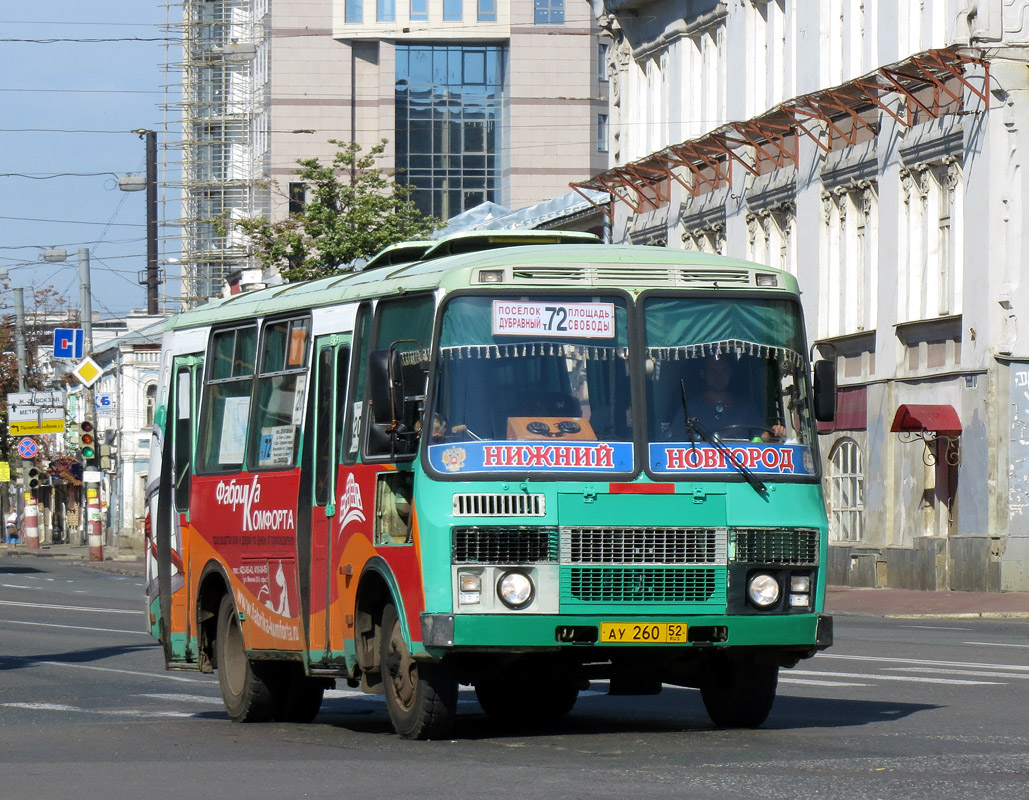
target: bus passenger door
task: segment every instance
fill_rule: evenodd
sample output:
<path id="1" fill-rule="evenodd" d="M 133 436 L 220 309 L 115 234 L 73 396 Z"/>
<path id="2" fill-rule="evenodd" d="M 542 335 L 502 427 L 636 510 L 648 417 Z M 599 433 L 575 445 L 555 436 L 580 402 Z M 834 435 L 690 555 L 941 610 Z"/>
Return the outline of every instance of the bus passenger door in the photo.
<path id="1" fill-rule="evenodd" d="M 318 338 L 315 347 L 315 372 L 310 415 L 306 433 L 304 469 L 309 471 L 310 480 L 301 480 L 301 487 L 309 487 L 308 496 L 300 501 L 310 509 L 309 539 L 305 545 L 303 533 L 298 541 L 301 569 L 301 597 L 310 662 L 314 664 L 327 664 L 331 659 L 329 639 L 330 607 L 335 599 L 332 595 L 333 580 L 330 572 L 339 555 L 333 553 L 333 531 L 336 520 L 337 466 L 340 457 L 350 350 L 350 335 L 331 335 Z"/>
<path id="2" fill-rule="evenodd" d="M 148 560 L 148 579 L 152 578 L 150 570 L 151 557 L 156 561 L 156 581 L 161 623 L 161 638 L 167 662 L 193 660 L 185 650 L 191 634 L 187 592 L 183 590 L 186 584 L 185 565 L 189 539 L 182 534 L 189 523 L 191 477 L 193 473 L 198 413 L 198 389 L 203 358 L 198 356 L 177 356 L 173 362 L 164 432 L 164 444 L 160 479 L 159 512 L 153 522 L 155 529 Z M 147 586 L 147 594 L 151 595 L 152 580 Z"/>

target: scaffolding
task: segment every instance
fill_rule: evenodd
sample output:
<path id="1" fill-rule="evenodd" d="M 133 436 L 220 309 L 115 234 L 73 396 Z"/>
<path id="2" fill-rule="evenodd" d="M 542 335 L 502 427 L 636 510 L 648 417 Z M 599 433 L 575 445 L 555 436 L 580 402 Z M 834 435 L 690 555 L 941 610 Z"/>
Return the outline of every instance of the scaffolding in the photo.
<path id="1" fill-rule="evenodd" d="M 181 62 L 167 64 L 168 73 L 181 75 L 181 96 L 167 105 L 180 111 L 181 140 L 175 141 L 165 133 L 165 182 L 181 194 L 181 219 L 170 224 L 181 228 L 182 304 L 185 309 L 220 294 L 227 275 L 252 266 L 244 235 L 232 225 L 235 220 L 268 215 L 271 206 L 267 183 L 269 171 L 269 81 L 270 0 L 184 0 L 168 5 L 168 29 L 181 38 Z M 177 181 L 167 163 L 177 151 L 182 156 Z"/>

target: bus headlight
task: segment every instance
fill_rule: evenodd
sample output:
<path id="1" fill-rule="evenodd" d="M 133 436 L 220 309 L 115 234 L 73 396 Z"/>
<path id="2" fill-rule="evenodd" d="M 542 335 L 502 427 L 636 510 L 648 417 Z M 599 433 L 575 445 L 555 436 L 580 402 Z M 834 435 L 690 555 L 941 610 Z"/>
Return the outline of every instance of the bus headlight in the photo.
<path id="1" fill-rule="evenodd" d="M 519 571 L 509 571 L 500 578 L 497 585 L 497 593 L 503 603 L 510 608 L 515 609 L 524 608 L 532 602 L 534 595 L 534 587 L 532 581 L 526 573 Z"/>
<path id="2" fill-rule="evenodd" d="M 766 573 L 757 573 L 750 578 L 747 587 L 747 594 L 750 601 L 759 608 L 770 608 L 778 602 L 781 591 L 779 584 L 775 577 Z"/>

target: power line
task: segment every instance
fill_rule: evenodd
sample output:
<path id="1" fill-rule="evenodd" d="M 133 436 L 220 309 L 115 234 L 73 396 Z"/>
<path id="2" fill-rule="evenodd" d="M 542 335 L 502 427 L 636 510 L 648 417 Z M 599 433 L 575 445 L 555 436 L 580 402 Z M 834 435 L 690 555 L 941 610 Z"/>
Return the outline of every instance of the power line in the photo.
<path id="1" fill-rule="evenodd" d="M 22 217 L 0 216 L 0 220 L 49 223 L 71 224 L 82 225 L 105 225 L 109 224 L 117 226 L 145 227 L 145 223 L 109 223 L 97 221 L 80 221 L 61 219 L 29 218 Z"/>

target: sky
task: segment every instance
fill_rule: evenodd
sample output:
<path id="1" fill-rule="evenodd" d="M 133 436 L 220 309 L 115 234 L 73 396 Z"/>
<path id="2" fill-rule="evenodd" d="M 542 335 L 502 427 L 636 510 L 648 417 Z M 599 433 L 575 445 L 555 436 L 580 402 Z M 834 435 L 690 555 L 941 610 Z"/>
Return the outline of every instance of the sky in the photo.
<path id="1" fill-rule="evenodd" d="M 30 311 L 30 288 L 54 287 L 75 310 L 80 307 L 78 250 L 90 250 L 92 311 L 104 319 L 126 317 L 133 309 L 146 310 L 146 289 L 137 282 L 146 265 L 146 191 L 124 192 L 118 189 L 118 176 L 145 176 L 145 142 L 131 130 L 143 128 L 157 131 L 159 164 L 166 121 L 175 120 L 176 109 L 165 112 L 165 84 L 176 82 L 175 72 L 165 73 L 164 63 L 178 60 L 177 47 L 165 48 L 166 6 L 157 0 L 35 0 L 29 3 L 0 2 L 0 270 L 6 269 L 11 287 L 24 286 L 26 310 Z M 167 238 L 178 231 L 159 227 L 159 258 L 168 282 L 159 288 L 161 309 L 178 310 L 178 264 L 166 262 L 177 254 L 176 242 Z M 158 184 L 159 219 L 178 217 L 178 203 Z M 58 264 L 41 263 L 43 248 L 65 248 L 69 260 Z M 13 301 L 8 291 L 0 293 L 0 314 L 12 313 Z"/>

